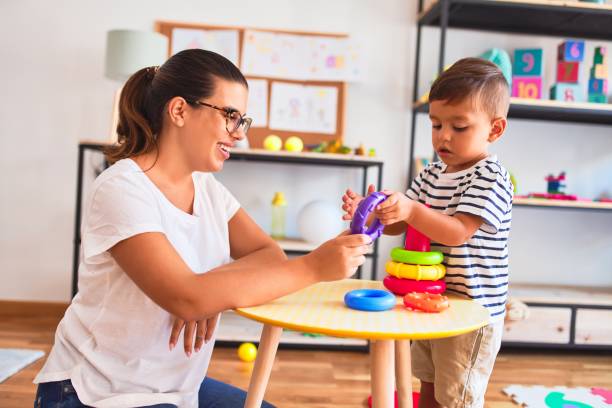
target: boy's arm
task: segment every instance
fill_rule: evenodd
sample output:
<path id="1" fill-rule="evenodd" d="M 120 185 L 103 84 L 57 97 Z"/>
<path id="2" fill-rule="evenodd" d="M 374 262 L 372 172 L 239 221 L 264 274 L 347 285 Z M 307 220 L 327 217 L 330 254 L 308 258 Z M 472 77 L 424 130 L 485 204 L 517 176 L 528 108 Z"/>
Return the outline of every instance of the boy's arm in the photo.
<path id="1" fill-rule="evenodd" d="M 475 215 L 464 213 L 457 213 L 452 216 L 446 215 L 431 209 L 420 203 L 411 199 L 400 193 L 392 193 L 385 202 L 381 203 L 377 208 L 376 214 L 381 221 L 386 226 L 384 232 L 390 235 L 404 233 L 407 223 L 427 236 L 432 240 L 447 246 L 454 246 L 463 244 L 483 225 L 483 219 Z"/>
<path id="2" fill-rule="evenodd" d="M 416 229 L 427 236 L 433 241 L 446 246 L 457 246 L 463 244 L 469 240 L 483 224 L 483 219 L 475 215 L 464 213 L 456 213 L 452 216 L 446 215 L 431 209 L 420 203 L 412 201 L 413 207 L 407 222 Z"/>

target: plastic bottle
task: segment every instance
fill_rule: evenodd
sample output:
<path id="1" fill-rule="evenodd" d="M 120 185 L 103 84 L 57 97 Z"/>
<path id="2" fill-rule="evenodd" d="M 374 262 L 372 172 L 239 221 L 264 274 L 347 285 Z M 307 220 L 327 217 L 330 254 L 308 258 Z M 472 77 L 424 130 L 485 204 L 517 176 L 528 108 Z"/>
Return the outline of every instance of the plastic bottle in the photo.
<path id="1" fill-rule="evenodd" d="M 285 214 L 287 203 L 284 194 L 281 192 L 276 192 L 273 198 L 272 203 L 271 233 L 271 236 L 276 239 L 285 239 Z"/>

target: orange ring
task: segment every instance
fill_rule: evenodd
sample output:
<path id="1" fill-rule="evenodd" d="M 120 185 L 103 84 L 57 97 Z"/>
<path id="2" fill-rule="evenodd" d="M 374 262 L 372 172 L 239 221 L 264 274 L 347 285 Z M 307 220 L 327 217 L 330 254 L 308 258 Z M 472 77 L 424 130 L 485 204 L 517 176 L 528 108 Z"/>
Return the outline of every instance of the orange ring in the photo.
<path id="1" fill-rule="evenodd" d="M 447 297 L 439 294 L 421 293 L 412 292 L 404 295 L 403 301 L 406 308 L 410 310 L 421 311 L 429 313 L 438 313 L 449 308 L 449 302 Z"/>

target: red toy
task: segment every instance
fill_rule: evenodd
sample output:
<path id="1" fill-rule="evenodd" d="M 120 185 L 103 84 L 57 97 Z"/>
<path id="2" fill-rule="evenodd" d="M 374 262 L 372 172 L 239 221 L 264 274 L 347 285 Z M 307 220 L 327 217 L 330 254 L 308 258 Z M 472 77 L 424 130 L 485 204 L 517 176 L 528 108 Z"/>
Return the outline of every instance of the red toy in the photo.
<path id="1" fill-rule="evenodd" d="M 439 294 L 419 293 L 413 292 L 405 295 L 403 301 L 407 309 L 415 311 L 420 311 L 430 313 L 438 313 L 449 308 L 449 302 L 447 297 Z"/>
<path id="2" fill-rule="evenodd" d="M 403 279 L 389 275 L 384 278 L 383 283 L 386 288 L 398 296 L 403 296 L 410 292 L 423 293 L 440 294 L 444 292 L 446 288 L 444 280 L 429 281 L 425 280 L 418 281 L 411 279 Z"/>
<path id="3" fill-rule="evenodd" d="M 404 248 L 409 251 L 430 252 L 430 242 L 429 238 L 408 224 L 405 243 Z"/>

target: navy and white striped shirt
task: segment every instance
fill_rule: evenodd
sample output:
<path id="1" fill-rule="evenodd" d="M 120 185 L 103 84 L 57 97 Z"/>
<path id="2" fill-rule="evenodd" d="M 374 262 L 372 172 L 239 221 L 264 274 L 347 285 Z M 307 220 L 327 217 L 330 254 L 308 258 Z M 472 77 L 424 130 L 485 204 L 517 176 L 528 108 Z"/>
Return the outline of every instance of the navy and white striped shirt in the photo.
<path id="1" fill-rule="evenodd" d="M 447 286 L 447 291 L 473 299 L 487 308 L 491 317 L 491 323 L 504 319 L 508 288 L 508 238 L 510 233 L 513 188 L 508 171 L 497 160 L 496 156 L 491 156 L 477 163 L 468 169 L 453 173 L 445 173 L 446 166 L 442 161 L 431 163 L 415 178 L 406 194 L 410 198 L 429 205 L 433 209 L 451 216 L 457 212 L 467 213 L 481 217 L 484 223 L 469 240 L 462 245 L 450 247 L 431 242 L 432 251 L 442 251 L 447 272 L 445 279 Z"/>

